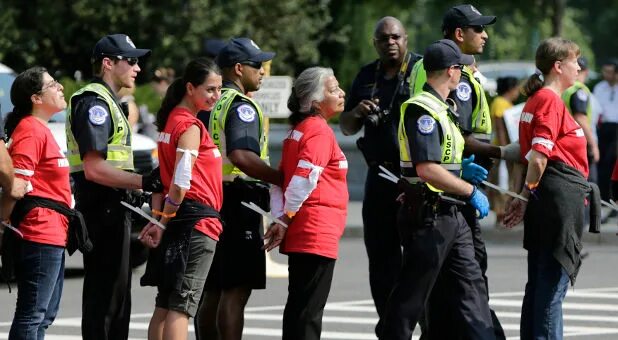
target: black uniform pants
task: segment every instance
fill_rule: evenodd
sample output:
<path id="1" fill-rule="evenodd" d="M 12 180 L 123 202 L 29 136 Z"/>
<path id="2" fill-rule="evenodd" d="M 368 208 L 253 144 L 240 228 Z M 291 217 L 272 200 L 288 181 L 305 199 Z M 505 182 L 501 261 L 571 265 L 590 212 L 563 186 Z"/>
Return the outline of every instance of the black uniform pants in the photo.
<path id="1" fill-rule="evenodd" d="M 130 237 L 130 215 L 127 209 L 120 206 L 120 197 L 115 199 L 107 198 L 102 198 L 96 203 L 86 204 L 78 202 L 77 208 L 84 216 L 90 238 L 93 244 L 93 250 L 83 256 L 84 262 L 84 279 L 82 303 L 82 335 L 84 340 L 123 340 L 128 338 L 131 304 L 130 288 L 131 284 L 131 272 L 129 263 Z"/>
<path id="2" fill-rule="evenodd" d="M 400 204 L 396 200 L 398 193 L 397 186 L 378 175 L 380 171 L 377 166 L 370 166 L 368 172 L 365 184 L 365 192 L 362 210 L 364 238 L 369 264 L 369 280 L 372 296 L 378 315 L 382 319 L 384 309 L 389 295 L 396 281 L 402 262 L 401 242 L 397 229 L 397 213 Z M 380 320 L 375 330 L 377 335 L 380 334 L 381 322 Z"/>
<path id="3" fill-rule="evenodd" d="M 382 340 L 409 340 L 423 310 L 438 276 L 441 271 L 451 273 L 455 282 L 456 303 L 448 307 L 458 310 L 456 325 L 443 325 L 442 339 L 451 339 L 462 335 L 468 339 L 480 340 L 485 339 L 495 339 L 487 298 L 487 294 L 479 263 L 475 260 L 471 232 L 462 215 L 455 206 L 441 204 L 436 215 L 434 226 L 427 227 L 423 226 L 419 227 L 411 218 L 408 208 L 404 204 L 398 215 L 398 225 L 402 236 L 403 252 L 403 263 L 399 277 L 388 300 L 381 337 Z M 427 319 L 431 319 L 430 310 Z"/>
<path id="4" fill-rule="evenodd" d="M 284 311 L 283 320 L 283 340 L 319 340 L 321 335 L 323 311 L 330 291 L 336 259 L 327 258 L 319 255 L 300 253 L 290 253 L 289 258 L 289 276 L 288 297 Z"/>
<path id="5" fill-rule="evenodd" d="M 609 189 L 610 191 L 610 182 L 613 169 L 617 156 L 618 123 L 601 123 L 600 128 L 598 132 L 600 160 L 597 164 L 598 184 L 601 194 L 601 198 L 604 200 L 609 200 L 610 196 Z"/>

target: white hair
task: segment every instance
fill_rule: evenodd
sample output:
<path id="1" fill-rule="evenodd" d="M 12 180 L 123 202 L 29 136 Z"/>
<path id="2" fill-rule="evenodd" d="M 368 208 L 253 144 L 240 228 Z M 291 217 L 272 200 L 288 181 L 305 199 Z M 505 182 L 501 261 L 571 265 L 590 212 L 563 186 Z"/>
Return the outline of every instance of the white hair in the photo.
<path id="1" fill-rule="evenodd" d="M 326 78 L 334 75 L 332 68 L 318 67 L 312 67 L 303 71 L 294 82 L 294 86 L 295 94 L 299 104 L 299 111 L 302 113 L 307 113 L 311 111 L 313 102 L 321 102 L 324 98 L 324 83 Z"/>

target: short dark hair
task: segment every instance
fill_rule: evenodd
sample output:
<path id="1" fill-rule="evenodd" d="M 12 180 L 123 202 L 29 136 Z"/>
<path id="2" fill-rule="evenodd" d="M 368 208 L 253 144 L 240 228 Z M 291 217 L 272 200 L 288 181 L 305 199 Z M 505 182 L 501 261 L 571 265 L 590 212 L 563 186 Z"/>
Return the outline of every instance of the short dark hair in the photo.
<path id="1" fill-rule="evenodd" d="M 98 77 L 102 76 L 102 62 L 104 58 L 105 57 L 100 57 L 102 58 L 98 58 L 93 61 L 92 66 L 93 75 Z M 108 57 L 114 61 L 114 64 L 118 63 L 120 61 L 117 59 L 112 57 Z"/>
<path id="2" fill-rule="evenodd" d="M 5 126 L 6 136 L 10 137 L 20 121 L 24 118 L 30 115 L 33 108 L 33 104 L 31 98 L 32 95 L 40 93 L 44 84 L 42 75 L 48 71 L 43 67 L 35 66 L 19 74 L 15 79 L 11 87 L 10 94 L 11 101 L 14 107 L 12 112 L 7 115 Z"/>
<path id="3" fill-rule="evenodd" d="M 497 91 L 498 95 L 502 95 L 509 91 L 518 86 L 519 81 L 516 77 L 508 76 L 506 77 L 500 77 L 496 80 L 497 84 Z"/>

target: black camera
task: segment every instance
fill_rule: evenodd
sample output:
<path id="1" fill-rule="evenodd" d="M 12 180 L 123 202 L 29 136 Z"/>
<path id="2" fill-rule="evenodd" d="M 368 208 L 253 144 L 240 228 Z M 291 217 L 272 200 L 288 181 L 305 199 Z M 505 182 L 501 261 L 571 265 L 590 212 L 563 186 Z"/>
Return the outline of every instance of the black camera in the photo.
<path id="1" fill-rule="evenodd" d="M 379 126 L 381 123 L 385 121 L 386 117 L 390 114 L 390 110 L 386 109 L 383 109 L 378 106 L 374 106 L 371 110 L 371 112 L 367 115 L 366 120 L 367 123 L 375 127 Z"/>

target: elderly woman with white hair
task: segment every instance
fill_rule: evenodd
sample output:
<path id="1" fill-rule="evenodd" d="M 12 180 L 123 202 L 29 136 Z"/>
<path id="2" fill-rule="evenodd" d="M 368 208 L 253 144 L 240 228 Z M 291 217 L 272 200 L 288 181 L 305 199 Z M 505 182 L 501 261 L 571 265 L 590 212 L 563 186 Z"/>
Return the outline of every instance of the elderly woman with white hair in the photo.
<path id="1" fill-rule="evenodd" d="M 330 68 L 312 67 L 302 72 L 296 80 L 287 106 L 293 113 L 289 118 L 292 128 L 283 143 L 282 159 L 279 168 L 284 176 L 283 188 L 273 187 L 271 194 L 271 208 L 274 214 L 287 224 L 287 228 L 280 224 L 273 224 L 265 236 L 267 240 L 266 249 L 270 250 L 281 243 L 280 252 L 289 256 L 289 293 L 283 317 L 283 340 L 297 340 L 320 339 L 323 310 L 329 294 L 335 263 L 338 253 L 338 245 L 346 223 L 348 193 L 346 181 L 347 161 L 337 142 L 333 132 L 326 121 L 344 110 L 344 94 Z"/>

